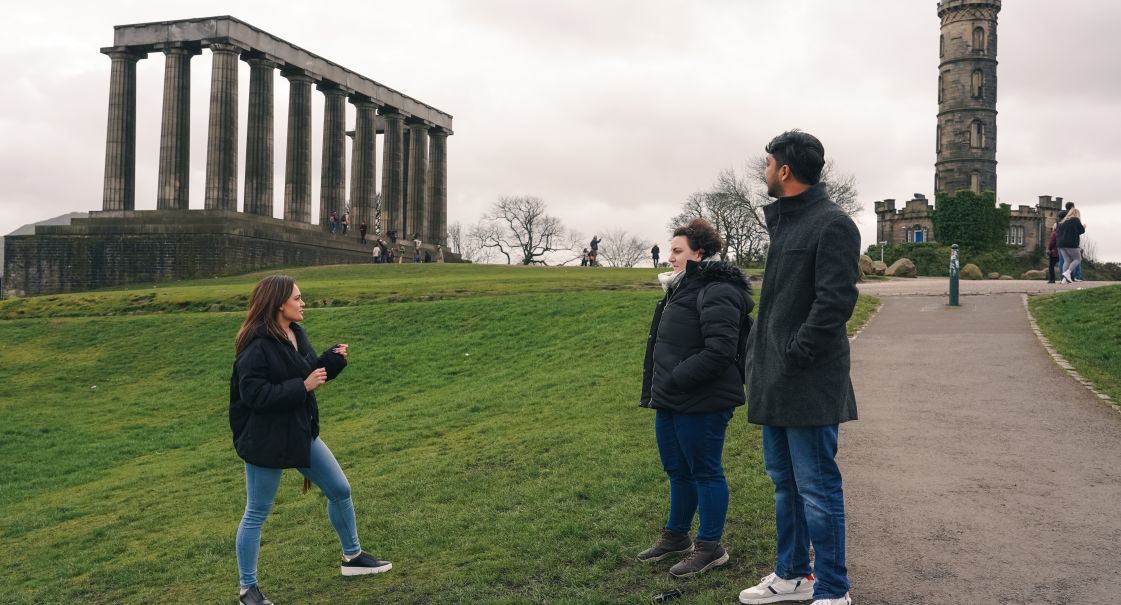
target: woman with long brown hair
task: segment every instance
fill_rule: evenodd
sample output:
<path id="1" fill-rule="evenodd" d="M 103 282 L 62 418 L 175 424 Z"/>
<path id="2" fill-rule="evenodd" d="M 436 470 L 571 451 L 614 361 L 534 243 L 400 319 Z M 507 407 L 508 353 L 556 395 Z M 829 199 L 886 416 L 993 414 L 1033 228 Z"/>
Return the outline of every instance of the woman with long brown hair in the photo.
<path id="1" fill-rule="evenodd" d="M 296 468 L 305 478 L 305 491 L 309 482 L 317 485 L 328 498 L 328 516 L 342 547 L 341 573 L 348 576 L 380 573 L 392 569 L 392 564 L 364 552 L 359 544 L 349 483 L 334 456 L 319 437 L 319 416 L 315 391 L 326 382 L 337 377 L 347 364 L 348 345 L 339 343 L 317 357 L 302 326 L 304 302 L 299 289 L 291 277 L 276 275 L 261 279 L 251 294 L 247 316 L 235 339 L 236 356 L 230 383 L 229 417 L 235 450 L 245 462 L 247 503 L 237 534 L 236 547 L 240 585 L 240 602 L 244 605 L 271 605 L 257 586 L 256 570 L 262 526 L 272 507 L 283 469 Z"/>

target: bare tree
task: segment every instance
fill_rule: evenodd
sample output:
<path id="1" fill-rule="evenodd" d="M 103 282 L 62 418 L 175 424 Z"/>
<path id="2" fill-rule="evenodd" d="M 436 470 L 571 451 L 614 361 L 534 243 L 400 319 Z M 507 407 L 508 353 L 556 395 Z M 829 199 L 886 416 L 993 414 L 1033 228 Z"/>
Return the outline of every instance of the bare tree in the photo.
<path id="1" fill-rule="evenodd" d="M 695 218 L 702 218 L 712 223 L 725 242 L 725 248 L 719 252 L 723 260 L 733 256 L 738 262 L 744 263 L 756 261 L 762 258 L 768 246 L 768 236 L 761 208 L 768 202 L 751 184 L 749 180 L 729 168 L 719 174 L 716 182 L 710 190 L 692 193 L 682 206 L 682 212 L 671 220 L 671 230 Z"/>
<path id="2" fill-rule="evenodd" d="M 858 215 L 863 209 L 863 204 L 859 201 L 855 175 L 841 172 L 836 168 L 833 158 L 828 158 L 822 170 L 821 181 L 825 183 L 827 193 L 832 201 L 840 207 L 851 217 Z M 766 166 L 766 156 L 759 155 L 750 159 L 748 164 L 751 177 L 765 192 L 766 182 L 764 174 Z"/>
<path id="3" fill-rule="evenodd" d="M 629 234 L 624 230 L 612 230 L 606 232 L 602 239 L 599 250 L 599 256 L 609 265 L 613 267 L 633 267 L 646 257 L 647 251 L 646 242 L 635 236 Z"/>
<path id="4" fill-rule="evenodd" d="M 516 256 L 522 265 L 547 264 L 547 256 L 553 252 L 571 249 L 571 244 L 566 238 L 566 231 L 558 218 L 547 215 L 544 201 L 539 198 L 530 196 L 504 196 L 497 201 L 474 229 L 473 233 L 484 248 L 495 250 L 505 256 L 509 265 Z"/>

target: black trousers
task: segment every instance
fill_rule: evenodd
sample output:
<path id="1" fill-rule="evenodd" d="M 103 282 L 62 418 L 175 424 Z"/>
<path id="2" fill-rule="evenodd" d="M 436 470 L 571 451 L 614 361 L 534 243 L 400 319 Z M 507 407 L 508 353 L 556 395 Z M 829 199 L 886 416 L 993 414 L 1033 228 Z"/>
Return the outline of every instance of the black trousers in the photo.
<path id="1" fill-rule="evenodd" d="M 1049 253 L 1049 262 L 1047 276 L 1048 283 L 1054 283 L 1056 280 L 1056 267 L 1058 259 L 1056 256 L 1051 256 Z"/>

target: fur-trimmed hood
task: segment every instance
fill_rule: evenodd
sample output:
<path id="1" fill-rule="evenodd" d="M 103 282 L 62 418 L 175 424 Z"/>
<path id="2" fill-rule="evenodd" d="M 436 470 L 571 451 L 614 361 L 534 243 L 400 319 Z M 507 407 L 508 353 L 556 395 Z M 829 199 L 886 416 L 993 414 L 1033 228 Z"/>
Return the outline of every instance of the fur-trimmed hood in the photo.
<path id="1" fill-rule="evenodd" d="M 750 293 L 752 289 L 747 277 L 740 268 L 731 262 L 723 260 L 706 260 L 700 262 L 688 261 L 686 265 L 686 276 L 690 279 L 695 279 L 702 282 L 726 282 L 746 290 Z"/>

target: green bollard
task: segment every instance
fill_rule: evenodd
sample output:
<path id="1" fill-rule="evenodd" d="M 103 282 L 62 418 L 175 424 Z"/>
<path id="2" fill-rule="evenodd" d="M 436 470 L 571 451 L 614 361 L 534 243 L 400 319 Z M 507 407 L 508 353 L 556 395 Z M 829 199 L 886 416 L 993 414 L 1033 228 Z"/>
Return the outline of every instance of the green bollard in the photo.
<path id="1" fill-rule="evenodd" d="M 959 247 L 956 243 L 951 246 L 950 271 L 949 296 L 949 306 L 955 307 L 959 306 L 959 272 L 958 251 Z"/>

